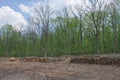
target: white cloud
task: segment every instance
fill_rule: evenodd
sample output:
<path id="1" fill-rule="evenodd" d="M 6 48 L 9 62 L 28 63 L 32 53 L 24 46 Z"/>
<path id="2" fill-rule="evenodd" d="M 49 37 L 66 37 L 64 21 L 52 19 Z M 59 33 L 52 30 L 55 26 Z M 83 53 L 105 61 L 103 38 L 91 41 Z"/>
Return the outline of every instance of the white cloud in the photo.
<path id="1" fill-rule="evenodd" d="M 50 4 L 48 5 L 53 6 L 51 7 L 55 10 L 59 10 L 65 7 L 71 6 L 75 6 L 78 5 L 84 7 L 82 8 L 86 8 L 86 4 L 88 6 L 90 6 L 92 0 L 91 1 L 89 0 L 47 0 L 47 4 Z M 35 7 L 35 5 L 46 4 L 43 2 L 39 1 L 39 2 L 33 4 Z M 104 2 L 108 1 L 109 2 L 113 0 L 98 0 L 100 1 L 104 3 Z"/>
<path id="2" fill-rule="evenodd" d="M 31 6 L 27 6 L 22 4 L 19 5 L 19 9 L 20 8 L 22 12 L 26 13 L 30 13 L 28 14 L 32 15 L 32 11 L 34 8 L 35 7 L 42 5 L 49 4 L 52 9 L 54 12 L 58 11 L 63 12 L 61 10 L 65 7 L 70 7 L 68 6 L 73 7 L 77 7 L 75 6 L 82 7 L 84 9 L 88 8 L 85 6 L 89 6 L 90 8 L 91 4 L 90 0 L 47 0 L 47 2 L 46 3 L 42 1 L 35 2 L 31 3 Z M 105 3 L 105 1 L 111 2 L 110 1 L 112 0 L 98 0 L 100 1 L 104 3 Z M 52 14 L 55 16 L 57 13 Z"/>
<path id="3" fill-rule="evenodd" d="M 39 2 L 34 2 L 31 7 L 28 7 L 32 9 L 34 8 L 32 7 L 36 7 L 40 5 L 44 5 L 47 4 L 51 6 L 52 10 L 56 12 L 56 11 L 60 11 L 61 13 L 61 10 L 65 7 L 76 7 L 76 5 L 78 5 L 84 8 L 85 10 L 86 6 L 86 5 L 90 6 L 90 4 L 89 0 L 47 0 L 46 4 L 45 2 L 37 1 Z"/>
<path id="4" fill-rule="evenodd" d="M 20 4 L 19 7 L 20 8 L 22 12 L 26 13 L 30 13 L 30 8 L 29 7 L 24 5 L 25 4 Z"/>
<path id="5" fill-rule="evenodd" d="M 84 0 L 47 0 L 47 2 L 46 3 L 45 2 L 41 2 L 42 1 L 34 2 L 32 3 L 32 6 L 26 6 L 24 5 L 24 7 L 23 7 L 23 4 L 20 4 L 19 7 L 21 9 L 22 12 L 29 12 L 30 15 L 32 15 L 32 12 L 34 8 L 38 6 L 47 4 L 50 5 L 51 8 L 52 8 L 53 11 L 55 12 L 60 11 L 65 7 L 69 7 L 69 6 L 75 6 L 76 4 L 82 5 L 83 6 L 84 5 Z M 55 16 L 57 13 L 54 13 L 53 16 Z M 86 1 L 88 3 L 88 1 Z M 24 8 L 24 7 L 26 7 Z M 26 8 L 26 9 L 25 8 Z M 25 10 L 24 9 L 25 9 Z"/>
<path id="6" fill-rule="evenodd" d="M 85 2 L 88 6 L 90 4 L 89 0 L 48 0 L 48 4 L 52 6 L 54 10 L 59 10 L 65 7 L 73 6 L 71 7 L 73 7 L 77 5 L 84 7 L 85 7 Z"/>
<path id="7" fill-rule="evenodd" d="M 0 8 L 0 27 L 8 23 L 9 24 L 11 24 L 15 26 L 16 25 L 21 23 L 22 24 L 27 25 L 28 23 L 27 22 L 20 12 L 17 12 L 12 9 L 8 6 L 4 6 Z"/>
<path id="8" fill-rule="evenodd" d="M 33 7 L 38 7 L 36 6 L 48 4 L 54 9 L 52 10 L 60 10 L 65 7 L 71 6 L 75 6 L 76 4 L 80 4 L 82 7 L 84 5 L 84 1 L 87 3 L 90 1 L 86 0 L 51 0 L 47 0 L 46 4 L 45 2 L 41 2 L 41 1 L 31 3 L 32 5 L 33 6 L 28 6 L 21 4 L 19 5 L 19 9 L 20 8 L 22 12 L 30 12 Z"/>
<path id="9" fill-rule="evenodd" d="M 30 4 L 33 6 L 27 6 L 23 4 L 21 4 L 18 6 L 21 10 L 21 11 L 25 13 L 29 13 L 30 14 L 32 9 L 35 7 L 40 6 L 38 5 L 42 5 L 49 4 L 52 8 L 52 9 L 56 11 L 56 10 L 60 10 L 64 8 L 65 7 L 69 7 L 70 6 L 74 7 L 74 6 L 78 5 L 84 8 L 86 8 L 86 4 L 88 6 L 92 5 L 91 4 L 90 0 L 47 0 L 47 2 L 46 3 L 42 1 L 34 2 Z M 108 1 L 108 3 L 112 1 L 113 0 L 98 0 L 101 2 L 106 3 L 104 2 Z M 92 1 L 93 0 L 91 0 L 91 1 Z"/>

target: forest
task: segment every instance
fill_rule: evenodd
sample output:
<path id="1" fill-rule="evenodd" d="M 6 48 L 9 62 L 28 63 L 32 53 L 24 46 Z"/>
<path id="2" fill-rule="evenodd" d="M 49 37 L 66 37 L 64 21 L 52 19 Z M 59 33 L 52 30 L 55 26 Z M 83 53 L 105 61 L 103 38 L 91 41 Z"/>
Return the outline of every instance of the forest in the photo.
<path id="1" fill-rule="evenodd" d="M 26 27 L 24 30 L 20 29 L 19 30 L 15 29 L 13 25 L 9 24 L 6 24 L 0 28 L 0 56 L 7 56 L 5 57 L 14 56 L 20 57 L 23 56 L 53 56 L 70 55 L 91 54 L 100 54 L 104 53 L 108 54 L 111 53 L 115 54 L 116 53 L 120 53 L 120 4 L 119 0 L 114 0 L 113 2 L 109 2 L 109 0 L 105 1 L 93 0 L 89 6 L 85 3 L 84 2 L 84 6 L 78 5 L 66 7 L 61 10 L 55 12 L 50 5 L 46 4 L 47 5 L 40 5 L 36 7 L 33 9 L 33 13 L 29 18 L 29 25 L 25 26 L 21 24 L 18 26 Z"/>

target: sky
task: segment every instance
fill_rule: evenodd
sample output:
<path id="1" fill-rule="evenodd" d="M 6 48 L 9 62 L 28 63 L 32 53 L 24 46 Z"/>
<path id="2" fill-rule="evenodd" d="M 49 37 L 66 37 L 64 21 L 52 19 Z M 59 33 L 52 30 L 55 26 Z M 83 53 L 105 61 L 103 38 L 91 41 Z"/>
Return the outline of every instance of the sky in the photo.
<path id="1" fill-rule="evenodd" d="M 50 5 L 51 7 L 52 5 L 53 10 L 59 10 L 63 8 L 64 7 L 73 5 L 73 6 L 77 4 L 81 4 L 83 6 L 84 1 L 88 4 L 91 4 L 89 3 L 93 1 L 92 0 L 0 0 L 0 27 L 8 23 L 9 24 L 16 25 L 21 24 L 28 25 L 28 20 L 31 14 L 31 10 L 36 6 L 42 4 L 46 4 L 46 3 Z"/>
<path id="2" fill-rule="evenodd" d="M 36 3 L 41 0 L 0 0 L 0 27 L 8 23 L 9 24 L 15 25 L 22 24 L 27 25 L 28 24 L 27 19 L 29 18 L 29 14 L 28 11 L 29 13 L 29 8 L 26 6 L 32 6 L 33 3 Z M 23 10 L 24 8 L 25 12 Z"/>

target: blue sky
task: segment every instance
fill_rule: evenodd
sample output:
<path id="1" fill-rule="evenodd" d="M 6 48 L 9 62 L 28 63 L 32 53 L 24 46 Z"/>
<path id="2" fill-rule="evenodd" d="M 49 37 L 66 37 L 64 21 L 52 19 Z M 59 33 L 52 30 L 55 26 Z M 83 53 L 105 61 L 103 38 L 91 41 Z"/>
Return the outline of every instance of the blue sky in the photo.
<path id="1" fill-rule="evenodd" d="M 29 5 L 33 2 L 44 1 L 42 0 L 0 0 L 0 6 L 6 6 L 4 5 L 15 6 L 21 4 Z"/>
<path id="2" fill-rule="evenodd" d="M 8 6 L 16 11 L 21 12 L 25 16 L 25 14 L 21 12 L 20 8 L 18 7 L 18 5 L 23 4 L 27 6 L 29 6 L 32 5 L 32 3 L 37 3 L 37 2 L 45 2 L 45 1 L 49 1 L 52 2 L 52 0 L 0 0 L 0 7 L 2 7 L 2 6 Z M 65 1 L 69 2 L 69 1 L 72 2 L 76 0 L 53 0 L 53 4 L 54 2 L 59 2 L 60 1 L 60 4 L 62 2 L 64 3 Z M 89 0 L 88 0 L 89 1 Z M 91 0 L 90 1 L 91 1 Z"/>
<path id="3" fill-rule="evenodd" d="M 31 4 L 39 1 L 43 1 L 41 0 L 0 0 L 0 7 L 4 6 L 8 6 L 14 10 L 18 12 L 19 12 L 23 13 L 21 14 L 26 18 L 28 18 L 28 14 L 22 12 L 21 11 L 19 7 L 18 6 L 18 5 L 23 4 L 27 6 L 33 5 Z"/>
<path id="4" fill-rule="evenodd" d="M 31 9 L 37 5 L 41 5 L 39 3 L 45 4 L 45 1 L 47 1 L 47 2 L 51 7 L 52 5 L 53 10 L 59 10 L 63 8 L 64 7 L 71 5 L 76 5 L 74 4 L 79 3 L 83 4 L 84 1 L 90 1 L 88 0 L 0 0 L 0 27 L 6 24 L 6 23 L 14 25 L 21 23 L 25 24 L 26 25 L 28 24 L 28 20 L 30 17 L 31 13 Z"/>
<path id="5" fill-rule="evenodd" d="M 43 2 L 45 0 L 0 0 L 0 7 L 5 6 L 9 6 L 14 9 L 18 11 L 19 11 L 19 8 L 17 7 L 19 4 L 23 4 L 29 6 L 33 4 L 31 3 L 36 3 L 40 1 Z"/>
<path id="6" fill-rule="evenodd" d="M 41 4 L 45 4 L 45 1 L 47 1 L 47 3 L 51 6 L 54 11 L 57 10 L 59 10 L 65 7 L 73 5 L 71 6 L 75 6 L 76 4 L 80 4 L 80 6 L 84 7 L 84 5 L 85 7 L 84 2 L 88 4 L 89 5 L 92 0 L 0 0 L 0 27 L 8 23 L 9 24 L 16 25 L 20 23 L 23 24 L 27 25 L 28 23 L 29 25 L 28 20 L 32 12 L 31 11 L 33 8 Z"/>
<path id="7" fill-rule="evenodd" d="M 24 9 L 24 6 L 27 7 L 31 6 L 34 4 L 32 3 L 43 2 L 42 0 L 0 0 L 0 27 L 3 26 L 3 25 L 8 23 L 9 24 L 15 25 L 20 23 L 27 24 L 27 21 L 30 16 L 29 15 L 31 14 L 23 12 L 20 6 L 20 4 L 21 6 L 22 4 Z"/>

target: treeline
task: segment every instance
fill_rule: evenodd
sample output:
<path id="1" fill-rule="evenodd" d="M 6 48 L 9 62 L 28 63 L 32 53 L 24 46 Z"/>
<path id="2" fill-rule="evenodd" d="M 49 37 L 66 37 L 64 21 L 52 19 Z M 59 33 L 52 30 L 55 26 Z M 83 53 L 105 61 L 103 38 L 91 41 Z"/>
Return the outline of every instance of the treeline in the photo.
<path id="1" fill-rule="evenodd" d="M 74 7 L 67 7 L 57 13 L 56 17 L 54 17 L 55 13 L 49 5 L 41 5 L 34 8 L 33 13 L 35 13 L 31 16 L 29 21 L 30 23 L 29 27 L 24 32 L 19 30 L 13 29 L 15 28 L 11 25 L 7 24 L 0 29 L 0 56 L 58 56 L 68 54 L 72 55 L 83 54 L 89 54 L 98 53 L 96 54 L 105 53 L 119 53 L 120 51 L 120 5 L 117 1 L 117 0 L 113 2 L 109 2 L 109 0 L 102 1 L 98 0 L 93 0 L 90 5 L 86 5 L 86 3 L 84 3 L 85 7 L 81 6 L 82 5 L 77 5 L 73 8 Z"/>

